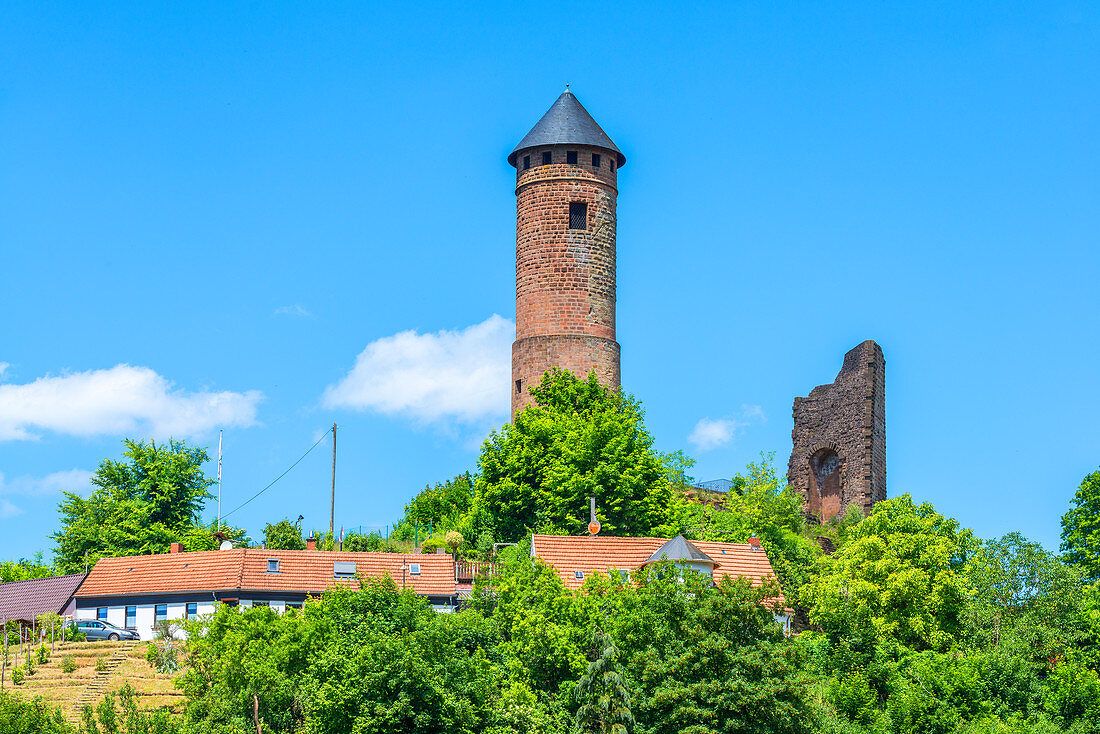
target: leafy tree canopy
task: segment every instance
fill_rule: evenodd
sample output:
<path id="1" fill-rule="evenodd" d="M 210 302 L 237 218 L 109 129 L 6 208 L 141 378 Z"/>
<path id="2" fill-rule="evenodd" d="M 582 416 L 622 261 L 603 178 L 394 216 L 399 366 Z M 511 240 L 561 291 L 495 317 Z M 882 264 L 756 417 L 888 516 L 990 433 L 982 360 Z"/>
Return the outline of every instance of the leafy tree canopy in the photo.
<path id="1" fill-rule="evenodd" d="M 960 529 L 958 523 L 937 513 L 929 503 L 915 505 L 908 494 L 878 503 L 872 514 L 853 529 L 850 539 L 831 557 L 825 557 L 822 572 L 802 591 L 811 607 L 810 618 L 836 637 L 854 631 L 887 638 L 914 650 L 945 649 L 960 630 L 965 606 L 971 594 L 963 569 L 975 543 L 971 531 Z"/>
<path id="2" fill-rule="evenodd" d="M 0 562 L 0 582 L 4 582 L 42 578 L 54 575 L 57 570 L 44 562 L 42 553 L 38 553 L 31 559 L 21 559 L 17 561 L 8 561 Z"/>
<path id="3" fill-rule="evenodd" d="M 1100 581 L 1100 469 L 1086 476 L 1077 491 L 1072 501 L 1071 507 L 1062 519 L 1061 548 L 1067 561 L 1079 565 L 1090 581 Z"/>
<path id="4" fill-rule="evenodd" d="M 490 435 L 483 447 L 479 462 L 478 492 L 483 505 L 491 510 L 494 533 L 498 540 L 515 541 L 529 531 L 581 533 L 588 522 L 590 496 L 595 496 L 603 532 L 614 535 L 660 534 L 672 517 L 672 492 L 661 457 L 652 449 L 653 439 L 643 425 L 643 412 L 637 400 L 600 385 L 594 373 L 581 380 L 568 371 L 556 369 L 546 373 L 538 386 L 530 389 L 536 403 L 516 415 L 513 423 Z"/>
<path id="5" fill-rule="evenodd" d="M 174 440 L 159 445 L 126 439 L 124 443 L 126 461 L 103 460 L 91 480 L 93 489 L 87 499 L 73 492 L 65 492 L 59 507 L 61 527 L 53 536 L 55 543 L 55 561 L 61 572 L 70 573 L 82 570 L 86 561 L 90 565 L 101 557 L 166 552 L 172 542 L 180 541 L 197 523 L 205 500 L 211 497 L 207 490 L 213 483 L 203 472 L 202 465 L 207 459 L 207 450 Z"/>
<path id="6" fill-rule="evenodd" d="M 288 550 L 304 550 L 306 546 L 300 527 L 285 518 L 274 524 L 267 523 L 264 528 L 264 546 L 269 549 Z"/>

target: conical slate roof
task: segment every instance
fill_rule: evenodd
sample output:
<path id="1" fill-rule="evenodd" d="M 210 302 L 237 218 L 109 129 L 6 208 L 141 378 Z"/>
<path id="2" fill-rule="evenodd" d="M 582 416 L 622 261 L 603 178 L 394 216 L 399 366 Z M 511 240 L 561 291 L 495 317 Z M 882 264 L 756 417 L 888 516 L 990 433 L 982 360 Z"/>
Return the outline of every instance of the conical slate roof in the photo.
<path id="1" fill-rule="evenodd" d="M 576 144 L 603 148 L 616 154 L 618 167 L 625 165 L 625 157 L 568 88 L 522 140 L 508 157 L 508 162 L 515 167 L 519 152 L 526 149 L 540 146 L 562 144 Z"/>
<path id="2" fill-rule="evenodd" d="M 665 543 L 652 554 L 646 562 L 647 564 L 662 560 L 681 561 L 700 563 L 708 563 L 713 566 L 718 564 L 681 535 L 678 535 Z"/>

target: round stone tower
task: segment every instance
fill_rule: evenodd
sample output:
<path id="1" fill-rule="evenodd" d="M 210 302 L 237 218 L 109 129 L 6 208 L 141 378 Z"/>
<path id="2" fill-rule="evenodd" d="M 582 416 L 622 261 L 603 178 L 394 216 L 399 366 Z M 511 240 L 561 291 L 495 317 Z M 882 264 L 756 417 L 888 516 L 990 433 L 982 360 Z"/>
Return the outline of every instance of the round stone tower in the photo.
<path id="1" fill-rule="evenodd" d="M 508 156 L 508 162 L 517 168 L 516 337 L 512 351 L 512 415 L 531 403 L 529 388 L 538 384 L 544 372 L 555 366 L 567 369 L 583 379 L 593 369 L 601 382 L 617 390 L 620 385 L 620 347 L 616 340 L 616 221 L 617 173 L 626 158 L 568 89 Z"/>

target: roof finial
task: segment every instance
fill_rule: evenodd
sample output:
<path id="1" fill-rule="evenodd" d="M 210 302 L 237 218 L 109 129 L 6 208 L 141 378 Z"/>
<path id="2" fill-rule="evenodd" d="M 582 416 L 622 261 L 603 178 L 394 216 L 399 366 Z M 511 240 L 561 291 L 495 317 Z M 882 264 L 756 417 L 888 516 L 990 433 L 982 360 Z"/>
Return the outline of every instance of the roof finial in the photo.
<path id="1" fill-rule="evenodd" d="M 570 85 L 567 81 L 565 92 L 567 93 L 571 93 L 569 88 L 570 86 Z"/>

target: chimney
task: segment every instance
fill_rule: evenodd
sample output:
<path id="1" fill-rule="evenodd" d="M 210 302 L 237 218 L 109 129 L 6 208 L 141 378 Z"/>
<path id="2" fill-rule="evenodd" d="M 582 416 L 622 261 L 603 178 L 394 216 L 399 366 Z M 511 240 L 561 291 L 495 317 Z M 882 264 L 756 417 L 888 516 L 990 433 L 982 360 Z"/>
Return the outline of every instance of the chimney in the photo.
<path id="1" fill-rule="evenodd" d="M 306 539 L 306 550 L 311 551 L 315 551 L 317 548 L 317 537 L 311 536 Z"/>
<path id="2" fill-rule="evenodd" d="M 762 551 L 761 542 L 758 538 L 754 536 L 749 538 L 748 543 L 751 549 L 751 550 Z"/>
<path id="3" fill-rule="evenodd" d="M 170 553 L 180 553 L 183 551 L 183 547 L 182 543 L 177 542 L 173 542 L 170 546 Z"/>

